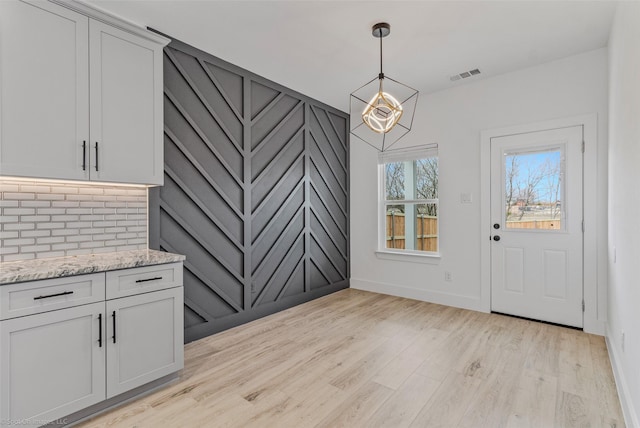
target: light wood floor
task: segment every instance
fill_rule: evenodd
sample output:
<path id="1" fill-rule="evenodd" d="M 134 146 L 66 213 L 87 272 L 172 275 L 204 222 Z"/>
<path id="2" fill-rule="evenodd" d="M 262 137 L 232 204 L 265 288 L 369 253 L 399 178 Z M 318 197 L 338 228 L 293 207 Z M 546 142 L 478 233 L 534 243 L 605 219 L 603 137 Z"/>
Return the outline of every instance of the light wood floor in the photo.
<path id="1" fill-rule="evenodd" d="M 574 330 L 492 314 L 487 314 L 349 289 L 186 345 L 185 367 L 179 382 L 80 425 L 84 427 L 407 427 L 624 427 L 623 419 L 603 338 Z"/>

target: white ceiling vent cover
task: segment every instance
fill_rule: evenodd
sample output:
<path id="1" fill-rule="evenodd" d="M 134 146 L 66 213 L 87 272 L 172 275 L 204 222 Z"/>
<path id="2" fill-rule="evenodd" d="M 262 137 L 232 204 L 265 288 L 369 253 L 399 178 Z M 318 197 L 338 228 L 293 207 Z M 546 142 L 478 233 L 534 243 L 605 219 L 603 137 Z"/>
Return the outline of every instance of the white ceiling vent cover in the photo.
<path id="1" fill-rule="evenodd" d="M 450 81 L 455 81 L 466 78 L 481 74 L 481 71 L 477 68 L 475 69 L 463 72 L 462 73 L 450 76 Z"/>

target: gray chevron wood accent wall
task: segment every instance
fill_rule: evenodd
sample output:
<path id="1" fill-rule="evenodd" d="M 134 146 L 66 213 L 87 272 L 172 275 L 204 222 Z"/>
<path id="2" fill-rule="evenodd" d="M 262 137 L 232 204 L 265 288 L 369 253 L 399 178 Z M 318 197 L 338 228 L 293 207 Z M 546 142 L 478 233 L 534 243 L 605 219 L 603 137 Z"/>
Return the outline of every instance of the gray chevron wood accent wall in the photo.
<path id="1" fill-rule="evenodd" d="M 188 342 L 347 287 L 349 275 L 349 228 L 348 115 L 178 41 L 174 41 L 164 50 L 165 186 L 150 191 L 150 244 L 152 248 L 184 254 L 185 338 Z"/>

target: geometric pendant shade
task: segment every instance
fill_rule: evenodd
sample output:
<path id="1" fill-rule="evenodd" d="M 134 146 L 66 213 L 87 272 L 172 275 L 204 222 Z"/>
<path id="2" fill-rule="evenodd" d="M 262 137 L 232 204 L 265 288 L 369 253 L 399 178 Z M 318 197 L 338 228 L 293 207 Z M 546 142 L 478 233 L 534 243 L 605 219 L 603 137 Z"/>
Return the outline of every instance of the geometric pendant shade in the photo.
<path id="1" fill-rule="evenodd" d="M 379 90 L 380 82 L 378 76 L 350 94 L 350 133 L 354 136 L 381 152 L 385 151 L 390 148 L 401 138 L 411 130 L 418 98 L 418 91 L 387 76 L 383 78 L 383 91 Z M 399 115 L 398 120 L 391 129 L 384 132 L 375 131 L 365 123 L 363 116 L 369 110 L 388 120 L 392 120 L 394 114 Z M 389 104 L 397 104 L 401 109 L 399 113 L 375 103 L 375 99 L 379 97 L 381 91 L 387 103 L 392 100 Z M 384 124 L 377 128 L 384 129 Z M 385 96 L 388 93 L 390 97 Z"/>
<path id="2" fill-rule="evenodd" d="M 382 69 L 382 39 L 390 34 L 390 25 L 386 23 L 377 23 L 372 28 L 372 35 L 380 39 L 380 71 L 377 77 L 373 79 L 351 93 L 350 98 L 350 133 L 354 136 L 381 152 L 388 150 L 401 138 L 411 130 L 418 98 L 418 91 L 389 77 L 385 76 Z"/>

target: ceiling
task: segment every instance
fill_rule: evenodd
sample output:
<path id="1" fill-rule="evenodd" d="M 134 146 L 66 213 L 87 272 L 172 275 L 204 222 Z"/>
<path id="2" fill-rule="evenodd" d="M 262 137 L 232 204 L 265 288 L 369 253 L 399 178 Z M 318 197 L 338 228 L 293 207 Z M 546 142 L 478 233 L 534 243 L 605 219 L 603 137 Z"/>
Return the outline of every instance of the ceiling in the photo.
<path id="1" fill-rule="evenodd" d="M 91 4 L 140 25 L 148 26 L 276 82 L 345 111 L 349 109 L 349 93 L 377 75 L 379 41 L 371 35 L 371 25 L 383 21 L 391 24 L 391 35 L 384 40 L 384 74 L 419 90 L 422 95 L 606 46 L 616 4 L 612 1 L 398 1 L 394 0 L 378 1 L 232 1 L 148 0 L 130 1 L 108 0 L 85 0 Z M 478 67 L 483 74 L 454 82 L 448 77 Z"/>

